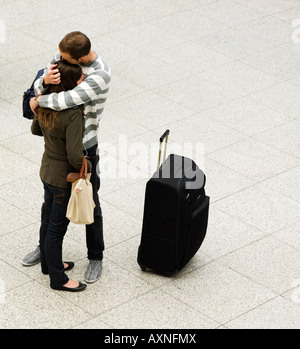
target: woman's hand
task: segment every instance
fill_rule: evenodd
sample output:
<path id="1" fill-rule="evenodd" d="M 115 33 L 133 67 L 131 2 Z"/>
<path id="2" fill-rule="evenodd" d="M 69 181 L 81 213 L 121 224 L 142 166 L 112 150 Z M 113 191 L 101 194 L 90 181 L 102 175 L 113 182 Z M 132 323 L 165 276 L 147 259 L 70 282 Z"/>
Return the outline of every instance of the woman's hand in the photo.
<path id="1" fill-rule="evenodd" d="M 37 109 L 39 105 L 39 103 L 38 105 L 41 96 L 36 97 L 38 98 L 34 97 L 33 96 L 30 100 L 30 107 L 33 113 L 37 116 Z"/>

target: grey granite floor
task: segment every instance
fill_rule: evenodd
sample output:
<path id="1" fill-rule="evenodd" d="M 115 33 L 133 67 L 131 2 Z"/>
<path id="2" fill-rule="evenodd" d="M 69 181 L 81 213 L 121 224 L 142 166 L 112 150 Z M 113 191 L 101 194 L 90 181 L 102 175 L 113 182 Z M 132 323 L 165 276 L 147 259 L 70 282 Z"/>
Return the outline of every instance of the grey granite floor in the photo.
<path id="1" fill-rule="evenodd" d="M 300 328 L 300 7 L 300 0 L 109 0 L 70 1 L 0 0 L 0 328 L 157 329 Z M 41 273 L 39 264 L 32 267 L 22 267 L 21 258 L 37 246 L 43 190 L 39 177 L 39 169 L 44 140 L 30 134 L 30 121 L 22 117 L 22 94 L 30 85 L 37 71 L 49 62 L 63 36 L 72 30 L 80 30 L 90 37 L 93 49 L 108 62 L 112 70 L 111 91 L 99 126 L 101 181 L 100 195 L 104 219 L 105 250 L 102 278 L 82 292 L 73 294 L 51 290 L 47 276 Z M 209 222 L 207 235 L 199 251 L 183 270 L 168 278 L 141 270 L 136 260 L 141 231 L 145 186 L 155 167 L 159 137 L 168 127 L 171 131 L 167 151 L 192 156 L 207 175 L 206 191 L 211 198 Z M 87 264 L 84 226 L 70 225 L 64 241 L 64 260 L 74 260 L 76 267 L 68 273 L 73 279 L 82 280 Z"/>

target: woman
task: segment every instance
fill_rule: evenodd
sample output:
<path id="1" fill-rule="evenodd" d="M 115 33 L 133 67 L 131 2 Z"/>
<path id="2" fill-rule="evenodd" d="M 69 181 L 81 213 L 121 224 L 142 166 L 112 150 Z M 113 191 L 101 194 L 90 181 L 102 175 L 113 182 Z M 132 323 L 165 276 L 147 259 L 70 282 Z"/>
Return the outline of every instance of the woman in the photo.
<path id="1" fill-rule="evenodd" d="M 68 227 L 69 221 L 66 217 L 67 206 L 71 193 L 71 184 L 66 181 L 67 173 L 72 172 L 79 171 L 81 167 L 83 159 L 83 149 L 82 140 L 84 129 L 83 107 L 76 107 L 62 111 L 55 111 L 51 109 L 41 108 L 38 109 L 38 115 L 34 117 L 31 128 L 31 133 L 44 137 L 45 147 L 40 170 L 40 176 L 44 186 L 44 202 L 42 208 L 42 215 L 40 231 L 41 264 L 42 272 L 50 275 L 50 286 L 54 289 L 75 292 L 84 290 L 86 285 L 68 278 L 65 271 L 70 269 L 74 266 L 73 262 L 62 262 L 62 245 L 64 236 Z M 61 75 L 61 82 L 57 85 L 49 85 L 49 93 L 65 91 L 72 89 L 82 81 L 84 77 L 80 66 L 75 64 L 71 64 L 66 61 L 57 61 L 56 63 Z M 88 160 L 89 171 L 91 168 L 91 164 Z"/>

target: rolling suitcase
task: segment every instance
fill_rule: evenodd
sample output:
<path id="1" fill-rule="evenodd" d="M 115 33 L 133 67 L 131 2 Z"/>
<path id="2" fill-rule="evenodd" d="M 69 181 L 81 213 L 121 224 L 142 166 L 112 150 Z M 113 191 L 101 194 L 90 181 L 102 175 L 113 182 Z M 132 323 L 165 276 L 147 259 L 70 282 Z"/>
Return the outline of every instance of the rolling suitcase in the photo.
<path id="1" fill-rule="evenodd" d="M 186 265 L 199 249 L 205 237 L 208 223 L 209 205 L 209 197 L 205 192 L 205 174 L 199 168 L 194 161 L 186 157 L 174 154 L 170 154 L 166 160 L 166 149 L 169 132 L 167 129 L 160 139 L 159 155 L 157 167 L 157 171 L 153 175 L 146 184 L 142 230 L 140 244 L 138 248 L 137 261 L 143 271 L 149 268 L 155 272 L 169 276 L 176 271 L 181 269 Z M 163 161 L 160 166 L 161 150 L 161 146 L 165 139 L 165 144 Z"/>

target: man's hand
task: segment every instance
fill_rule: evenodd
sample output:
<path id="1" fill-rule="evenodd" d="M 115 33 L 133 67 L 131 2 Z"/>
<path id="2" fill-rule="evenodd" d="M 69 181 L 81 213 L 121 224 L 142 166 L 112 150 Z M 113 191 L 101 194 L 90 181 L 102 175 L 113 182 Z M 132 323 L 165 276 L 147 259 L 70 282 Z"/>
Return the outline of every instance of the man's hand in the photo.
<path id="1" fill-rule="evenodd" d="M 38 104 L 40 97 L 41 96 L 37 97 L 37 100 L 36 97 L 32 97 L 30 100 L 30 107 L 33 113 L 37 116 L 37 112 Z"/>
<path id="2" fill-rule="evenodd" d="M 54 68 L 58 65 L 57 64 L 53 64 L 49 69 L 46 76 L 44 78 L 44 83 L 45 85 L 54 84 L 59 84 L 61 81 L 59 69 L 56 69 Z"/>

